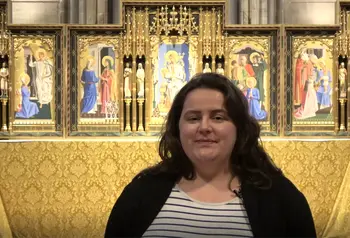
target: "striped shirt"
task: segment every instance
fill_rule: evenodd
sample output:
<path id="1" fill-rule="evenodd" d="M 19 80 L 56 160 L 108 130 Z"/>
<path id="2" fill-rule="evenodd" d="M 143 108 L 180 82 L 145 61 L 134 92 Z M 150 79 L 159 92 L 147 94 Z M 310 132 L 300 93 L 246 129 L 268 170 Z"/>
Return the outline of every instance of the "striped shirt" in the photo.
<path id="1" fill-rule="evenodd" d="M 142 237 L 174 237 L 185 238 L 216 237 L 220 238 L 231 237 L 253 237 L 247 214 L 242 202 L 238 197 L 228 202 L 220 203 L 206 203 L 195 200 L 191 198 L 177 186 L 175 186 L 166 202 L 152 223 L 145 232 Z"/>

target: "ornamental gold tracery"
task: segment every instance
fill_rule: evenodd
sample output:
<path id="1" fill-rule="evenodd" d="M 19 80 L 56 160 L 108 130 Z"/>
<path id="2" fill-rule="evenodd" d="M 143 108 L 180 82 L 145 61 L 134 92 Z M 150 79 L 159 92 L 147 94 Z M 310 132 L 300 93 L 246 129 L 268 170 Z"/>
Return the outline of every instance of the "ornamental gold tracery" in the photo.
<path id="1" fill-rule="evenodd" d="M 87 135 L 93 135 L 96 130 L 102 135 L 112 126 L 119 131 L 115 135 L 127 136 L 132 135 L 156 135 L 165 119 L 171 101 L 161 95 L 168 93 L 172 80 L 162 75 L 167 69 L 166 55 L 167 51 L 176 51 L 175 63 L 184 64 L 185 83 L 188 77 L 205 70 L 220 72 L 233 79 L 234 64 L 241 64 L 241 57 L 247 57 L 250 65 L 255 58 L 260 62 L 262 56 L 267 63 L 269 72 L 263 74 L 265 78 L 275 77 L 264 83 L 266 102 L 260 102 L 260 107 L 267 111 L 269 119 L 260 122 L 269 133 L 273 130 L 276 135 L 284 132 L 277 128 L 294 128 L 286 122 L 279 122 L 285 113 L 278 108 L 282 106 L 293 111 L 293 107 L 286 102 L 280 104 L 275 100 L 283 95 L 280 83 L 285 75 L 295 74 L 295 68 L 289 68 L 285 71 L 280 69 L 278 57 L 282 54 L 290 56 L 295 60 L 300 50 L 306 45 L 310 43 L 322 46 L 329 57 L 335 64 L 332 86 L 334 90 L 332 100 L 337 102 L 340 108 L 339 129 L 337 125 L 338 116 L 334 117 L 335 131 L 347 131 L 347 126 L 346 109 L 350 112 L 349 99 L 350 80 L 346 79 L 347 88 L 345 94 L 340 94 L 339 67 L 345 62 L 347 70 L 349 63 L 348 56 L 350 46 L 348 24 L 349 11 L 347 7 L 342 7 L 340 13 L 341 30 L 335 36 L 331 30 L 320 27 L 268 26 L 225 26 L 225 1 L 195 1 L 189 5 L 183 1 L 164 3 L 160 2 L 144 3 L 140 1 L 123 1 L 123 22 L 121 27 L 108 26 L 103 34 L 99 34 L 101 26 L 79 26 L 79 31 L 71 31 L 70 37 L 77 38 L 76 46 L 72 45 L 69 52 L 57 51 L 55 56 L 59 61 L 61 56 L 77 54 L 77 61 L 81 70 L 80 60 L 86 60 L 82 55 L 88 45 L 95 41 L 114 46 L 115 58 L 115 70 L 118 83 L 118 110 L 114 112 L 112 119 L 101 117 L 91 119 L 88 115 L 81 121 L 86 127 L 79 127 L 75 120 L 80 120 L 80 98 L 75 98 L 64 110 L 63 116 L 75 131 L 80 130 Z M 6 40 L 11 39 L 4 16 L 6 12 L 2 10 L 1 20 L 0 53 L 6 51 L 5 45 L 17 52 L 25 42 L 17 33 L 12 44 Z M 25 34 L 30 39 L 40 41 L 53 51 L 55 46 L 55 38 L 51 41 L 38 27 L 37 34 Z M 71 67 L 72 62 L 64 61 L 70 71 L 68 82 L 80 77 L 78 67 Z M 313 124 L 322 125 L 329 122 L 316 121 L 296 121 L 292 118 L 294 125 L 298 124 L 308 127 Z M 303 34 L 292 33 L 288 48 L 282 43 L 287 41 L 288 36 L 281 31 L 295 31 L 295 29 Z M 3 127 L 6 133 L 12 125 L 13 115 L 6 115 L 7 121 Z M 80 88 L 72 83 L 69 92 L 77 92 Z M 294 82 L 289 80 L 286 88 L 291 88 Z M 338 115 L 337 107 L 334 107 L 333 115 Z M 33 119 L 23 126 L 35 124 Z M 62 39 L 67 39 L 66 35 L 62 32 Z M 70 118 L 71 114 L 76 114 L 76 118 Z M 93 124 L 93 133 L 89 130 Z M 57 106 L 62 106 L 62 99 Z M 67 28 L 69 32 L 70 26 L 62 26 Z M 235 51 L 238 46 L 242 50 Z M 63 126 L 59 125 L 53 130 Z M 294 117 L 287 115 L 283 117 Z M 99 70 L 104 68 L 99 66 Z"/>
<path id="2" fill-rule="evenodd" d="M 198 26 L 194 16 L 193 17 L 192 11 L 190 7 L 182 6 L 177 7 L 173 6 L 171 7 L 165 6 L 158 7 L 153 18 L 152 19 L 150 29 L 150 34 L 159 35 L 163 33 L 167 36 L 173 31 L 175 31 L 181 36 L 185 34 L 190 35 L 198 33 Z"/>

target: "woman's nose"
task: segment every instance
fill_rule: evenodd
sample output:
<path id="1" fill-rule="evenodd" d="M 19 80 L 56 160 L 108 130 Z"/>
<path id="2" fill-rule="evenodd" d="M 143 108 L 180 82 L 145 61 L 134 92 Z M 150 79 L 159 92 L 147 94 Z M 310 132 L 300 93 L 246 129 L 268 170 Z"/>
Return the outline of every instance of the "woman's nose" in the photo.
<path id="1" fill-rule="evenodd" d="M 211 130 L 211 126 L 210 119 L 208 118 L 202 118 L 201 123 L 200 121 L 199 129 L 202 131 L 209 131 Z"/>

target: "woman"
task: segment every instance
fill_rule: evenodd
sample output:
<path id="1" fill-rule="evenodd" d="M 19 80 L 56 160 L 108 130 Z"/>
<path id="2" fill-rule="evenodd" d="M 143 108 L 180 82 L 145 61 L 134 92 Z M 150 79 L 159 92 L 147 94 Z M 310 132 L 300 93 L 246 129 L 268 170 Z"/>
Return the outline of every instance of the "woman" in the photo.
<path id="1" fill-rule="evenodd" d="M 84 92 L 82 100 L 82 108 L 81 113 L 96 113 L 95 107 L 97 99 L 97 93 L 96 84 L 100 80 L 96 77 L 95 72 L 93 66 L 94 62 L 93 58 L 88 58 L 86 65 L 86 66 L 83 70 L 81 78 L 81 83 L 83 84 L 84 88 Z"/>
<path id="2" fill-rule="evenodd" d="M 212 73 L 198 74 L 184 86 L 176 96 L 169 113 L 159 145 L 159 154 L 162 160 L 158 165 L 145 170 L 135 177 L 118 199 L 110 215 L 106 230 L 105 237 L 252 237 L 316 237 L 312 215 L 305 197 L 275 166 L 259 143 L 260 125 L 249 114 L 247 101 L 241 91 L 237 88 L 224 76 Z"/>
<path id="3" fill-rule="evenodd" d="M 21 93 L 22 97 L 22 101 L 20 109 L 17 113 L 16 111 L 16 118 L 29 118 L 33 117 L 39 113 L 39 110 L 37 104 L 34 102 L 30 101 L 30 92 L 28 86 L 30 79 L 29 75 L 25 73 L 22 73 L 20 76 L 20 81 L 22 82 Z"/>

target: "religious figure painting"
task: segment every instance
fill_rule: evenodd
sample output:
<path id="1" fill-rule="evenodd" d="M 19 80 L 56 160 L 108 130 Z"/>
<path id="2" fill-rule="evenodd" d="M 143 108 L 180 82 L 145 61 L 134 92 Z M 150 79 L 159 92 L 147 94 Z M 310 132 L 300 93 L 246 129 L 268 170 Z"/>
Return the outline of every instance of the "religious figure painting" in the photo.
<path id="1" fill-rule="evenodd" d="M 196 63 L 197 59 L 196 46 L 196 38 L 189 40 L 184 38 L 180 38 L 175 42 L 171 42 L 170 39 L 164 38 L 161 42 L 153 41 L 152 62 L 152 81 L 153 88 L 151 96 L 151 124 L 160 125 L 163 121 L 169 110 L 174 98 L 179 91 L 190 79 L 196 72 Z"/>
<path id="2" fill-rule="evenodd" d="M 9 29 L 12 33 L 11 42 L 11 56 L 12 60 L 9 65 L 11 82 L 11 90 L 10 121 L 12 125 L 13 134 L 17 136 L 63 136 L 63 113 L 64 107 L 62 103 L 63 99 L 63 64 L 62 55 L 63 51 L 62 30 L 62 26 L 44 26 L 38 27 L 21 25 L 21 26 L 12 25 Z"/>
<path id="3" fill-rule="evenodd" d="M 333 112 L 333 106 L 334 83 L 335 83 L 333 75 L 333 48 L 332 39 L 312 40 L 307 40 L 304 38 L 294 38 L 293 59 L 293 75 L 292 83 L 293 87 L 293 124 L 313 123 L 318 124 L 333 124 L 334 119 Z"/>
<path id="4" fill-rule="evenodd" d="M 54 113 L 55 109 L 55 92 L 54 88 L 55 82 L 55 63 L 53 43 L 53 39 L 46 39 L 36 40 L 15 38 L 13 43 L 17 45 L 15 56 L 15 75 L 14 73 L 15 96 L 14 115 L 15 119 L 28 120 L 48 120 L 53 123 L 55 117 Z"/>
<path id="5" fill-rule="evenodd" d="M 111 39 L 111 41 L 106 40 L 102 41 L 94 38 L 80 38 L 78 48 L 79 56 L 78 60 L 79 64 L 77 77 L 78 93 L 79 123 L 85 124 L 83 123 L 98 122 L 103 123 L 107 119 L 117 119 L 119 115 L 118 85 L 119 81 L 118 77 L 120 73 L 118 69 L 118 65 L 119 61 L 116 61 L 116 42 Z"/>
<path id="6" fill-rule="evenodd" d="M 306 35 L 305 28 L 300 29 L 296 28 L 291 29 L 286 28 L 286 46 L 285 91 L 284 89 L 285 99 L 286 119 L 284 129 L 284 134 L 290 136 L 332 136 L 336 132 L 336 128 L 338 113 L 338 106 L 335 102 L 339 93 L 336 89 L 338 85 L 338 77 L 336 70 L 334 54 L 335 54 L 334 36 L 338 28 L 332 27 L 322 29 L 322 33 L 318 28 L 309 27 Z"/>
<path id="7" fill-rule="evenodd" d="M 241 38 L 233 38 L 230 40 L 229 69 L 228 75 L 234 85 L 236 85 L 244 94 L 248 101 L 250 114 L 256 119 L 262 123 L 268 123 L 269 119 L 270 107 L 269 92 L 270 94 L 270 54 L 270 39 L 266 36 L 261 38 L 253 38 L 249 40 Z"/>

